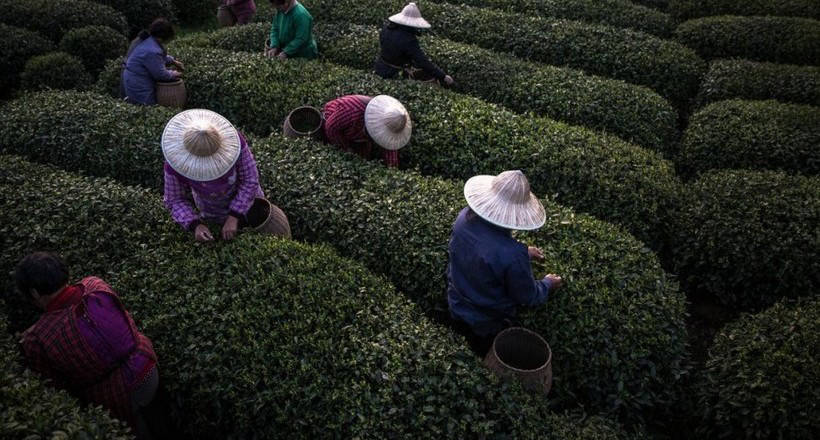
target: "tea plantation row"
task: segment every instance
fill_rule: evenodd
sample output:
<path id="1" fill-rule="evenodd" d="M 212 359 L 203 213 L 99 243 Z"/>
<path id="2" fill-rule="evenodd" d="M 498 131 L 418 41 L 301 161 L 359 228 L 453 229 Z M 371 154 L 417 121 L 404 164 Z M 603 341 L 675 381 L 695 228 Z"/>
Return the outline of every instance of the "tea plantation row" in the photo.
<path id="1" fill-rule="evenodd" d="M 736 98 L 762 100 L 775 99 L 779 101 L 820 106 L 820 66 L 800 66 L 731 59 L 713 61 L 703 81 L 697 101 L 699 105 L 704 105 L 722 100 Z"/>
<path id="2" fill-rule="evenodd" d="M 158 194 L 101 180 L 92 180 L 4 155 L 0 161 L 0 201 L 4 213 L 2 267 L 6 273 L 19 256 L 33 249 L 56 250 L 71 261 L 75 275 L 102 273 L 118 291 L 144 332 L 154 340 L 163 377 L 178 406 L 177 414 L 190 438 L 313 438 L 330 435 L 342 438 L 386 438 L 408 435 L 420 438 L 463 437 L 568 438 L 625 438 L 612 424 L 596 418 L 582 424 L 548 412 L 543 400 L 523 392 L 516 383 L 499 383 L 451 334 L 427 320 L 382 279 L 373 276 L 361 266 L 341 258 L 328 249 L 253 234 L 243 235 L 233 243 L 199 247 L 194 257 L 190 251 L 197 245 L 168 218 Z M 80 229 L 89 235 L 76 236 Z"/>
<path id="3" fill-rule="evenodd" d="M 729 0 L 670 0 L 669 12 L 675 17 L 681 19 L 688 19 L 708 16 L 725 15 L 752 16 L 793 16 L 820 19 L 820 3 L 813 0 L 749 0 L 745 1 Z"/>
<path id="4" fill-rule="evenodd" d="M 565 274 L 568 288 L 554 295 L 546 307 L 534 309 L 523 317 L 523 324 L 547 336 L 553 345 L 555 375 L 554 400 L 561 405 L 584 404 L 589 412 L 609 412 L 627 421 L 640 420 L 650 408 L 662 406 L 675 399 L 675 382 L 685 371 L 684 298 L 660 267 L 654 254 L 623 231 L 545 200 L 550 215 L 546 227 L 521 237 L 524 241 L 543 247 L 548 265 L 538 270 Z M 464 204 L 461 183 L 422 177 L 414 173 L 392 170 L 318 144 L 275 136 L 253 144 L 264 189 L 288 214 L 295 237 L 332 244 L 340 252 L 388 278 L 433 317 L 446 307 L 444 300 L 447 242 L 453 219 Z M 160 188 L 162 157 L 158 143 L 163 127 L 172 112 L 159 108 L 139 108 L 93 94 L 53 93 L 31 96 L 0 111 L 0 149 L 95 175 L 109 175 L 128 183 Z"/>

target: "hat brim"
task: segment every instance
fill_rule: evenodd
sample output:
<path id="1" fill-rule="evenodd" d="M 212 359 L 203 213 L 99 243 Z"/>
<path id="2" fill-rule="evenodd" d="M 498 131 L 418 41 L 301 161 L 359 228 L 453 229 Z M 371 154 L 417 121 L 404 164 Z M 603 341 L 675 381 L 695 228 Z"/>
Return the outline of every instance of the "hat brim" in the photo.
<path id="1" fill-rule="evenodd" d="M 178 173 L 184 177 L 197 181 L 210 181 L 220 178 L 233 168 L 239 157 L 241 150 L 241 143 L 238 132 L 234 126 L 225 118 L 217 113 L 206 109 L 191 109 L 176 114 L 166 125 L 162 134 L 161 143 L 163 155 L 167 163 Z M 217 153 L 206 157 L 197 156 L 187 151 L 184 145 L 184 136 L 190 129 L 213 127 L 220 133 L 223 143 Z"/>
<path id="2" fill-rule="evenodd" d="M 394 23 L 410 27 L 421 29 L 427 29 L 431 28 L 431 24 L 423 18 L 410 18 L 400 13 L 392 16 L 387 19 Z"/>
<path id="3" fill-rule="evenodd" d="M 408 144 L 412 134 L 412 121 L 408 114 L 407 122 L 402 130 L 397 133 L 390 130 L 385 124 L 381 114 L 377 109 L 393 106 L 401 107 L 406 112 L 406 108 L 399 101 L 392 97 L 385 95 L 380 95 L 371 99 L 365 110 L 365 127 L 369 135 L 378 145 L 385 149 L 393 151 L 401 149 Z"/>
<path id="4" fill-rule="evenodd" d="M 525 204 L 511 204 L 500 199 L 493 189 L 492 184 L 496 176 L 486 175 L 480 175 L 469 178 L 464 187 L 464 195 L 468 205 L 477 215 L 494 225 L 507 229 L 518 230 L 534 230 L 543 226 L 546 221 L 546 213 L 544 207 L 534 194 L 530 193 L 530 197 Z"/>

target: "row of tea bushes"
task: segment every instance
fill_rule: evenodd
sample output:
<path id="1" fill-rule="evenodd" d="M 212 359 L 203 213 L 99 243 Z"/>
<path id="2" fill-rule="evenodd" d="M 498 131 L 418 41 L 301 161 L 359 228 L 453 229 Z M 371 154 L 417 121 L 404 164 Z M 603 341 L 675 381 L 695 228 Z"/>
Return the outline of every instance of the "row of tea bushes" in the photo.
<path id="1" fill-rule="evenodd" d="M 754 17 L 719 16 L 695 19 L 682 23 L 675 31 L 675 38 L 683 44 L 694 49 L 702 57 L 706 59 L 738 57 L 751 60 L 806 65 L 820 65 L 820 21 L 803 18 L 781 17 Z"/>
<path id="2" fill-rule="evenodd" d="M 782 170 L 810 175 L 820 174 L 820 109 L 814 106 L 780 103 L 774 100 L 762 101 L 726 100 L 706 106 L 692 116 L 682 142 L 677 164 L 684 174 L 690 175 L 717 168 Z"/>
<path id="3" fill-rule="evenodd" d="M 221 3 L 217 0 L 171 0 L 175 8 L 175 12 L 180 21 L 187 24 L 191 24 L 211 20 L 215 21 L 217 6 Z M 268 1 L 260 1 L 255 2 L 258 9 L 262 9 L 266 7 L 272 9 Z"/>
<path id="4" fill-rule="evenodd" d="M 697 100 L 699 106 L 722 100 L 736 98 L 761 100 L 770 99 L 801 104 L 820 106 L 820 67 L 778 64 L 735 59 L 713 61 L 704 79 Z"/>
<path id="5" fill-rule="evenodd" d="M 100 25 L 110 27 L 125 35 L 128 31 L 126 19 L 121 13 L 106 5 L 83 0 L 0 0 L 0 23 L 29 29 L 37 32 L 57 43 L 68 30 L 93 25 Z"/>
<path id="6" fill-rule="evenodd" d="M 80 403 L 66 392 L 54 389 L 46 385 L 46 381 L 23 366 L 19 346 L 6 327 L 7 316 L 2 312 L 3 306 L 0 302 L 0 438 L 8 439 L 25 438 L 80 438 L 92 440 L 123 440 L 133 438 L 128 428 L 97 407 L 82 407 Z"/>
<path id="7" fill-rule="evenodd" d="M 550 216 L 545 228 L 521 238 L 545 249 L 549 271 L 565 274 L 568 288 L 554 295 L 546 307 L 533 310 L 525 318 L 525 325 L 549 337 L 555 354 L 555 400 L 568 405 L 582 403 L 590 412 L 607 411 L 628 421 L 640 420 L 649 409 L 660 407 L 675 399 L 675 382 L 685 371 L 684 297 L 666 276 L 653 253 L 621 230 L 545 200 Z M 461 184 L 389 169 L 315 143 L 275 136 L 253 144 L 265 192 L 288 214 L 295 236 L 331 244 L 345 255 L 386 276 L 429 314 L 447 307 L 444 301 L 447 243 L 452 223 L 464 203 Z M 8 106 L 2 114 L 0 149 L 97 175 L 110 175 L 129 183 L 158 187 L 163 161 L 158 141 L 169 112 L 165 109 L 136 107 L 97 95 L 72 92 L 34 95 Z M 80 151 L 66 146 L 82 144 Z M 74 102 L 70 109 L 59 103 Z M 11 133 L 27 133 L 22 138 Z M 101 122 L 92 123 L 95 114 Z"/>
<path id="8" fill-rule="evenodd" d="M 671 33 L 673 26 L 670 16 L 657 10 L 638 5 L 626 0 L 459 0 L 455 3 L 481 7 L 489 7 L 506 11 L 549 17 L 569 19 L 633 29 L 660 36 L 667 36 Z M 437 3 L 442 3 L 447 0 L 432 0 Z M 426 2 L 421 7 L 426 7 Z"/>
<path id="9" fill-rule="evenodd" d="M 470 94 L 521 112 L 529 111 L 572 124 L 609 131 L 628 141 L 659 151 L 666 151 L 677 139 L 677 113 L 669 103 L 649 89 L 615 80 L 592 76 L 577 70 L 532 63 L 477 47 L 436 37 L 424 38 L 425 51 L 442 69 L 456 78 L 457 84 L 453 90 Z M 360 69 L 372 71 L 374 60 L 379 51 L 378 29 L 370 26 L 338 24 L 322 24 L 314 29 L 315 36 L 322 44 L 322 53 L 328 60 Z M 270 29 L 269 24 L 259 23 L 246 26 L 227 28 L 212 32 L 192 35 L 178 44 L 238 51 L 258 52 Z"/>
<path id="10" fill-rule="evenodd" d="M 162 17 L 172 21 L 176 21 L 175 12 L 175 8 L 172 0 L 89 0 L 91 1 L 109 6 L 123 14 L 128 22 L 129 28 L 128 36 L 134 37 L 140 30 L 148 28 L 152 21 L 158 17 Z"/>
<path id="11" fill-rule="evenodd" d="M 635 4 L 644 6 L 662 11 L 666 11 L 668 9 L 670 0 L 629 0 Z"/>
<path id="12" fill-rule="evenodd" d="M 813 0 L 756 0 L 748 1 L 726 0 L 671 0 L 669 9 L 669 13 L 675 17 L 683 20 L 708 16 L 727 15 L 750 16 L 790 16 L 820 19 L 820 2 Z"/>
<path id="13" fill-rule="evenodd" d="M 422 10 L 425 17 L 432 25 L 437 35 L 457 41 L 474 44 L 489 49 L 545 63 L 582 69 L 591 73 L 623 80 L 635 84 L 648 86 L 675 103 L 682 105 L 695 95 L 700 80 L 706 69 L 705 62 L 691 50 L 675 42 L 632 30 L 559 19 L 547 18 L 475 7 L 425 3 Z M 405 0 L 396 0 L 377 2 L 362 2 L 354 0 L 311 0 L 303 2 L 318 21 L 326 21 L 378 25 L 405 5 Z"/>
<path id="14" fill-rule="evenodd" d="M 3 261 L 4 270 L 19 253 L 44 247 L 71 254 L 76 261 L 109 259 L 106 276 L 140 324 L 141 329 L 155 341 L 164 380 L 178 407 L 186 434 L 192 438 L 263 438 L 370 437 L 459 438 L 486 437 L 540 438 L 626 438 L 612 423 L 596 418 L 582 422 L 549 413 L 543 399 L 524 393 L 516 383 L 499 383 L 449 332 L 424 318 L 413 305 L 400 297 L 388 283 L 326 248 L 244 233 L 235 242 L 200 246 L 181 231 L 146 235 L 144 224 L 174 228 L 157 194 L 100 180 L 92 180 L 6 156 L 0 162 L 0 184 L 5 231 Z M 91 241 L 72 232 L 84 229 L 92 218 L 101 230 Z M 133 252 L 125 262 L 112 258 L 118 247 Z M 58 216 L 50 212 L 54 206 L 62 207 Z"/>
<path id="15" fill-rule="evenodd" d="M 35 56 L 44 54 L 54 49 L 54 44 L 35 31 L 8 25 L 0 23 L 0 33 L 4 36 L 0 41 L 0 57 L 3 61 L 3 67 L 0 71 L 0 97 L 7 97 L 13 89 L 19 85 L 19 76 L 28 60 Z"/>
<path id="16" fill-rule="evenodd" d="M 396 97 L 406 105 L 413 118 L 413 136 L 409 145 L 400 154 L 402 164 L 426 174 L 463 179 L 473 175 L 510 169 L 523 169 L 537 194 L 555 194 L 561 203 L 623 225 L 653 248 L 662 248 L 664 217 L 675 202 L 680 183 L 671 164 L 658 154 L 627 143 L 615 137 L 545 119 L 519 115 L 477 99 L 443 90 L 433 90 L 423 84 L 387 80 L 329 63 L 294 60 L 284 63 L 255 54 L 235 53 L 210 49 L 177 49 L 171 52 L 185 62 L 189 106 L 213 109 L 252 133 L 265 135 L 280 124 L 292 109 L 306 104 L 318 107 L 338 96 L 350 93 L 388 94 Z M 116 66 L 100 79 L 106 89 L 115 88 L 119 77 Z"/>
<path id="17" fill-rule="evenodd" d="M 820 178 L 789 175 L 782 172 L 738 170 L 709 171 L 687 187 L 682 205 L 675 217 L 676 242 L 673 246 L 675 270 L 687 292 L 701 292 L 714 296 L 722 303 L 737 309 L 754 310 L 770 305 L 782 297 L 796 297 L 816 294 L 820 286 Z"/>
<path id="18" fill-rule="evenodd" d="M 815 440 L 820 430 L 820 372 L 817 366 L 820 360 L 820 302 L 816 298 L 793 303 L 781 302 L 770 309 L 755 315 L 747 315 L 728 325 L 718 333 L 709 354 L 698 391 L 699 405 L 703 418 L 702 433 L 720 438 L 775 439 Z"/>
<path id="19" fill-rule="evenodd" d="M 116 30 L 106 26 L 87 26 L 85 27 L 72 29 L 65 33 L 59 45 L 60 50 L 75 56 L 81 59 L 86 69 L 91 73 L 95 75 L 101 71 L 108 60 L 122 57 L 128 49 L 128 40 Z"/>
<path id="20" fill-rule="evenodd" d="M 88 89 L 92 83 L 92 78 L 86 70 L 79 58 L 64 52 L 51 52 L 46 54 L 33 57 L 27 61 L 24 70 L 21 75 L 21 88 L 27 90 L 39 90 L 54 89 L 58 90 L 79 89 Z"/>

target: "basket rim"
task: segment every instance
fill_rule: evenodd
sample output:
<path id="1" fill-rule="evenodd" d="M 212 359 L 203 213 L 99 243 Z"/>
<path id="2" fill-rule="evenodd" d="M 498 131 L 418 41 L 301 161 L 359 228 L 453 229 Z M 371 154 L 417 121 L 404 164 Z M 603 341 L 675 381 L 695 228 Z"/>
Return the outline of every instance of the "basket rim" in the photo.
<path id="1" fill-rule="evenodd" d="M 551 365 L 552 357 L 552 352 L 551 348 L 545 339 L 538 333 L 523 327 L 518 326 L 516 327 L 510 327 L 497 334 L 493 340 L 490 354 L 496 358 L 500 364 L 512 371 L 519 372 L 524 372 L 528 373 L 541 371 Z M 505 362 L 498 354 L 496 350 L 496 343 L 499 338 L 506 333 L 512 332 L 513 331 L 522 331 L 531 335 L 533 335 L 543 343 L 547 350 L 548 358 L 540 367 L 533 369 L 522 369 L 511 366 Z"/>

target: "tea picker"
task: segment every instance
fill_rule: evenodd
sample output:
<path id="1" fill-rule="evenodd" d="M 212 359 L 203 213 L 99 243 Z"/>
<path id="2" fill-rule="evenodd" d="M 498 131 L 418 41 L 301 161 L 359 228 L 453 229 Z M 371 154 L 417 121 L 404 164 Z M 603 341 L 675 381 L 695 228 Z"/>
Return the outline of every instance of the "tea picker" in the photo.
<path id="1" fill-rule="evenodd" d="M 222 224 L 221 239 L 230 240 L 236 236 L 239 228 L 247 226 L 276 235 L 290 237 L 290 230 L 287 219 L 283 212 L 265 199 L 259 181 L 257 166 L 245 137 L 224 117 L 210 110 L 194 109 L 178 113 L 166 125 L 161 138 L 162 151 L 165 158 L 164 169 L 164 202 L 174 220 L 184 228 L 193 233 L 196 240 L 200 242 L 212 241 L 214 237 L 206 223 Z"/>
<path id="2" fill-rule="evenodd" d="M 272 21 L 268 42 L 266 42 L 265 55 L 278 58 L 283 60 L 289 58 L 301 58 L 314 59 L 318 57 L 318 48 L 312 33 L 313 19 L 305 7 L 295 0 L 270 0 L 277 12 Z"/>
<path id="3" fill-rule="evenodd" d="M 143 30 L 131 43 L 123 66 L 122 81 L 123 88 L 122 92 L 128 102 L 143 105 L 157 105 L 157 83 L 180 81 L 181 72 L 170 70 L 165 66 L 171 64 L 182 70 L 184 65 L 168 54 L 164 46 L 174 38 L 175 32 L 170 22 L 163 18 L 158 18 L 151 23 L 148 31 Z"/>
<path id="4" fill-rule="evenodd" d="M 399 167 L 398 150 L 404 147 L 410 140 L 412 129 L 412 124 L 409 114 L 403 105 L 395 98 L 385 95 L 373 97 L 362 95 L 346 95 L 327 102 L 323 108 L 324 121 L 320 134 L 323 140 L 346 151 L 355 153 L 368 159 L 372 154 L 380 149 L 383 162 L 389 167 Z"/>
<path id="5" fill-rule="evenodd" d="M 400 74 L 408 78 L 426 81 L 434 80 L 451 87 L 454 83 L 453 78 L 445 73 L 437 66 L 431 62 L 421 48 L 417 37 L 423 29 L 428 29 L 432 26 L 424 19 L 415 3 L 408 3 L 401 12 L 390 17 L 381 31 L 380 36 L 380 53 L 374 64 L 374 70 L 380 76 L 387 79 L 396 77 Z"/>
<path id="6" fill-rule="evenodd" d="M 254 0 L 221 0 L 217 12 L 217 20 L 220 26 L 225 27 L 237 25 L 244 25 L 250 23 L 256 11 L 256 6 Z"/>
<path id="7" fill-rule="evenodd" d="M 545 303 L 550 292 L 561 287 L 563 283 L 561 277 L 551 274 L 539 280 L 534 279 L 530 259 L 544 259 L 541 249 L 524 245 L 512 237 L 511 230 L 536 230 L 545 224 L 546 215 L 543 205 L 530 190 L 528 180 L 520 170 L 502 172 L 496 176 L 481 175 L 472 177 L 465 184 L 464 193 L 468 206 L 460 212 L 454 224 L 449 244 L 448 285 L 447 295 L 450 313 L 455 329 L 466 337 L 471 347 L 479 356 L 484 357 L 499 332 L 514 325 L 519 305 L 535 306 Z"/>

